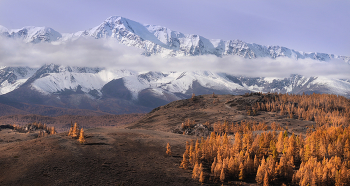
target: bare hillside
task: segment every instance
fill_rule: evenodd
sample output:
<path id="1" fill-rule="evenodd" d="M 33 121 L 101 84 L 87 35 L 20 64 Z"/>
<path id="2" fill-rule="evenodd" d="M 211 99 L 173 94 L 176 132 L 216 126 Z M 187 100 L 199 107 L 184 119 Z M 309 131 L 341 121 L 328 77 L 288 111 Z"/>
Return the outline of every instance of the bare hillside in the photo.
<path id="1" fill-rule="evenodd" d="M 197 123 L 203 123 L 208 122 L 212 124 L 219 121 L 223 122 L 224 121 L 239 123 L 246 120 L 253 120 L 257 122 L 264 122 L 269 126 L 273 121 L 279 124 L 284 128 L 288 127 L 289 132 L 296 132 L 294 133 L 306 132 L 307 127 L 315 124 L 315 122 L 295 119 L 291 119 L 287 116 L 281 115 L 276 112 L 257 111 L 257 115 L 253 116 L 248 115 L 247 109 L 252 107 L 257 102 L 261 102 L 265 96 L 263 95 L 254 94 L 249 96 L 221 95 L 204 95 L 196 96 L 192 99 L 179 100 L 154 109 L 139 120 L 128 125 L 130 129 L 140 128 L 164 131 L 170 132 L 176 128 L 180 127 L 182 123 L 189 119 L 193 120 Z"/>

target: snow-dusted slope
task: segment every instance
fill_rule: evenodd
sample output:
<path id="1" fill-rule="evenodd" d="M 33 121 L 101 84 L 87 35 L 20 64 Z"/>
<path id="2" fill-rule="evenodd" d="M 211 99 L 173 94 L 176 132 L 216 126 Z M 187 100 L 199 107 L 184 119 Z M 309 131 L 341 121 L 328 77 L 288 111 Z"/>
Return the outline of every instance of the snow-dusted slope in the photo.
<path id="1" fill-rule="evenodd" d="M 15 29 L 9 30 L 6 28 L 0 25 L 0 35 L 10 38 L 18 39 L 22 39 L 25 42 L 30 43 L 49 42 L 53 42 L 61 39 L 62 35 L 58 32 L 51 28 L 47 27 L 36 27 L 32 26 L 24 27 L 20 29 Z"/>
<path id="2" fill-rule="evenodd" d="M 171 29 L 162 26 L 142 24 L 136 22 L 119 16 L 112 16 L 98 26 L 88 30 L 71 35 L 75 39 L 77 35 L 93 37 L 97 39 L 102 38 L 116 38 L 119 42 L 129 46 L 133 46 L 144 49 L 146 55 L 150 55 L 159 54 L 163 56 L 187 56 L 211 54 L 219 56 L 228 55 L 236 55 L 247 58 L 271 57 L 269 58 L 286 57 L 296 59 L 302 59 L 309 58 L 324 61 L 328 61 L 334 58 L 340 58 L 347 62 L 350 60 L 343 56 L 337 56 L 330 54 L 311 52 L 308 53 L 296 51 L 285 47 L 275 46 L 266 46 L 248 43 L 238 40 L 230 40 L 226 41 L 218 39 L 210 39 L 194 34 L 184 34 L 180 32 L 169 30 Z"/>
<path id="3" fill-rule="evenodd" d="M 147 88 L 155 89 L 176 94 L 183 94 L 189 96 L 194 92 L 197 94 L 211 93 L 205 90 L 208 90 L 219 93 L 239 94 L 243 92 L 253 91 L 254 92 L 268 92 L 291 93 L 315 92 L 320 93 L 329 93 L 347 96 L 350 95 L 350 82 L 346 80 L 341 80 L 324 77 L 305 77 L 298 75 L 292 75 L 287 78 L 266 78 L 268 77 L 256 78 L 242 77 L 221 73 L 214 73 L 207 71 L 198 71 L 196 72 L 167 72 L 169 73 L 151 72 L 141 74 L 137 76 L 129 76 L 123 78 L 126 86 L 132 93 L 134 98 L 137 98 L 138 93 Z"/>
<path id="4" fill-rule="evenodd" d="M 231 55 L 237 55 L 246 58 L 270 57 L 268 58 L 286 57 L 296 59 L 306 59 L 306 58 L 324 61 L 328 61 L 335 58 L 344 60 L 345 62 L 350 63 L 350 58 L 345 56 L 339 56 L 331 54 L 312 52 L 301 52 L 281 46 L 265 46 L 253 43 L 248 43 L 238 40 L 230 40 L 226 41 L 218 39 L 210 39 L 194 34 L 184 34 L 180 32 L 171 30 L 165 27 L 154 25 L 142 24 L 126 18 L 118 16 L 113 16 L 108 18 L 98 26 L 87 30 L 74 33 L 67 33 L 61 34 L 50 28 L 44 27 L 25 27 L 21 29 L 10 30 L 0 25 L 0 35 L 12 38 L 21 38 L 26 42 L 30 42 L 35 43 L 44 41 L 58 43 L 73 41 L 81 37 L 91 37 L 96 39 L 105 38 L 113 38 L 119 42 L 128 46 L 133 46 L 139 48 L 144 49 L 144 55 L 160 55 L 165 57 L 180 56 L 191 56 L 211 54 L 218 56 Z"/>
<path id="5" fill-rule="evenodd" d="M 108 70 L 100 68 L 86 68 L 72 67 L 60 65 L 61 66 L 51 64 L 43 67 L 38 71 L 42 74 L 38 77 L 40 78 L 35 79 L 31 85 L 34 88 L 40 92 L 46 94 L 59 93 L 67 90 L 80 91 L 88 93 L 92 90 L 97 90 L 101 94 L 100 89 L 106 84 L 112 80 L 122 78 L 122 77 L 134 75 L 134 72 L 126 70 Z"/>
<path id="6" fill-rule="evenodd" d="M 115 99 L 118 100 L 124 99 L 143 106 L 150 107 L 154 107 L 165 104 L 171 101 L 190 97 L 193 92 L 197 95 L 214 93 L 221 94 L 242 94 L 246 92 L 269 92 L 292 93 L 299 94 L 304 93 L 329 93 L 350 97 L 350 81 L 335 79 L 324 77 L 305 77 L 298 75 L 292 75 L 287 78 L 280 78 L 268 77 L 254 78 L 238 76 L 222 73 L 215 73 L 208 71 L 159 72 L 136 72 L 125 70 L 115 70 L 104 68 L 73 67 L 51 64 L 45 65 L 39 69 L 2 67 L 0 70 L 0 77 L 1 83 L 0 90 L 0 94 L 7 94 L 16 89 L 19 89 L 15 95 L 25 95 L 28 90 L 33 91 L 29 95 L 36 95 L 36 99 L 50 99 L 46 104 L 61 106 L 66 104 L 70 105 L 78 99 L 79 105 L 83 102 L 78 95 L 84 96 L 90 100 L 88 104 L 95 104 L 96 99 L 101 101 L 111 99 L 108 103 L 113 104 Z M 56 103 L 62 99 L 63 103 Z"/>
<path id="7" fill-rule="evenodd" d="M 5 94 L 12 91 L 16 89 L 23 84 L 35 73 L 37 69 L 35 69 L 27 67 L 0 67 L 0 95 Z"/>

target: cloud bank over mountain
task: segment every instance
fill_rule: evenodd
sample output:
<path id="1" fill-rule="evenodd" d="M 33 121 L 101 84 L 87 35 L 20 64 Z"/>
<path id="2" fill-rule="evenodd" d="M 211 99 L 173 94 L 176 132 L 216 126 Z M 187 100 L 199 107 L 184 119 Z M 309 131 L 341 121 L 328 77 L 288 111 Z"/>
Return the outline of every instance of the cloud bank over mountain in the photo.
<path id="1" fill-rule="evenodd" d="M 328 62 L 309 59 L 295 59 L 284 57 L 279 57 L 275 59 L 267 58 L 261 58 L 249 59 L 238 56 L 228 56 L 218 57 L 214 55 L 187 56 L 173 57 L 163 57 L 159 55 L 146 56 L 142 55 L 143 50 L 135 47 L 131 47 L 121 44 L 115 39 L 111 38 L 107 39 L 80 38 L 73 41 L 59 44 L 42 42 L 37 44 L 25 43 L 18 39 L 8 39 L 0 36 L 0 66 L 20 66 L 39 67 L 45 64 L 56 64 L 72 66 L 91 67 L 105 67 L 119 69 L 126 69 L 138 71 L 186 71 L 207 70 L 251 77 L 287 77 L 292 74 L 299 74 L 305 76 L 323 76 L 335 78 L 350 78 L 350 65 L 339 59 L 333 59 Z"/>

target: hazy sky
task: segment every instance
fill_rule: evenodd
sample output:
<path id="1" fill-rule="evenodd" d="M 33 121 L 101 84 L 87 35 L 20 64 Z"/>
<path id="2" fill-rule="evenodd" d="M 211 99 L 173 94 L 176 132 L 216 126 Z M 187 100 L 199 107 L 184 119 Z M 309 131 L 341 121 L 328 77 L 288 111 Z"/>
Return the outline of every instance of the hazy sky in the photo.
<path id="1" fill-rule="evenodd" d="M 159 25 L 188 34 L 198 34 L 210 39 L 238 39 L 248 42 L 266 45 L 278 45 L 305 52 L 322 52 L 350 56 L 350 1 L 296 0 L 285 1 L 277 0 L 214 0 L 179 0 L 175 1 L 161 0 L 125 0 L 121 1 L 111 0 L 61 0 L 57 1 L 45 0 L 0 0 L 0 24 L 10 29 L 19 28 L 26 26 L 48 26 L 62 33 L 75 32 L 97 26 L 107 18 L 113 15 L 119 15 L 142 23 Z"/>

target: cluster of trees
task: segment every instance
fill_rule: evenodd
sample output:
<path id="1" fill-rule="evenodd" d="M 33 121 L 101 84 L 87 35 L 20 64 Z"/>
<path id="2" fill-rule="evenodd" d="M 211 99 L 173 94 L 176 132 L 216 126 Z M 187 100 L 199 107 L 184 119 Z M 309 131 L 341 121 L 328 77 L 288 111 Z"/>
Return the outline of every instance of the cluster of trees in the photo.
<path id="1" fill-rule="evenodd" d="M 71 127 L 68 133 L 68 136 L 71 136 L 73 138 L 78 138 L 78 141 L 81 143 L 86 143 L 85 137 L 84 136 L 84 132 L 83 128 L 80 129 L 77 123 L 74 123 L 74 125 L 71 125 Z"/>
<path id="2" fill-rule="evenodd" d="M 195 124 L 195 120 L 188 119 L 183 123 L 181 125 L 181 129 L 185 129 L 189 128 L 194 127 L 196 123 Z"/>
<path id="3" fill-rule="evenodd" d="M 243 180 L 241 181 L 252 180 L 256 178 L 257 182 L 262 183 L 266 174 L 269 181 L 291 180 L 292 178 L 290 172 L 294 167 L 294 160 L 299 158 L 290 158 L 297 155 L 296 150 L 300 138 L 294 135 L 288 138 L 287 131 L 278 133 L 276 131 L 272 132 L 264 132 L 260 134 L 255 134 L 250 130 L 242 133 L 236 132 L 233 139 L 230 139 L 226 133 L 222 135 L 212 132 L 210 136 L 205 139 L 197 140 L 195 144 L 187 142 L 185 151 L 183 155 L 183 159 L 181 163 L 181 167 L 187 169 L 201 164 L 210 166 L 211 173 L 203 173 L 203 168 L 199 169 L 200 174 L 196 174 L 197 170 L 192 171 L 194 175 L 201 175 L 214 181 Z M 205 180 L 205 178 L 201 178 L 201 180 Z M 283 156 L 279 157 L 280 153 Z"/>
<path id="4" fill-rule="evenodd" d="M 350 184 L 350 171 L 348 170 L 350 167 L 350 127 L 327 127 L 323 126 L 318 128 L 315 132 L 310 133 L 306 138 L 304 144 L 302 161 L 300 168 L 293 177 L 293 181 L 301 185 L 320 185 L 324 184 L 331 185 L 343 185 Z"/>
<path id="5" fill-rule="evenodd" d="M 344 97 L 340 96 L 323 94 L 302 95 L 274 94 L 259 94 L 262 98 L 251 107 L 247 109 L 248 115 L 256 115 L 258 111 L 276 112 L 295 119 L 315 121 L 316 125 L 306 132 L 305 137 L 289 133 L 278 124 L 274 122 L 268 126 L 264 122 L 248 121 L 243 121 L 239 123 L 217 122 L 212 125 L 208 122 L 204 124 L 213 132 L 206 138 L 186 143 L 186 147 L 180 167 L 187 169 L 193 169 L 193 178 L 203 182 L 223 182 L 235 180 L 248 181 L 255 181 L 260 184 L 267 185 L 271 184 L 280 185 L 284 184 L 293 185 L 350 185 L 350 101 Z M 186 128 L 195 125 L 194 121 L 188 120 L 181 127 Z M 248 94 L 244 97 L 252 96 Z"/>
<path id="6" fill-rule="evenodd" d="M 49 135 L 55 134 L 57 133 L 55 129 L 55 127 L 50 127 L 45 124 L 34 122 L 35 123 L 30 123 L 26 125 L 22 126 L 21 126 L 14 124 L 13 127 L 16 130 L 20 132 L 29 132 L 39 130 L 39 134 L 38 137 L 45 137 Z"/>
<path id="7" fill-rule="evenodd" d="M 193 168 L 193 178 L 198 179 L 202 182 L 206 181 L 221 182 L 236 180 L 247 181 L 255 181 L 263 185 L 275 184 L 318 185 L 343 185 L 350 184 L 350 171 L 348 170 L 350 165 L 350 127 L 338 126 L 323 126 L 308 134 L 305 139 L 302 135 L 289 135 L 287 131 L 272 131 L 259 133 L 255 133 L 251 131 L 236 132 L 233 136 L 212 132 L 210 137 L 204 138 L 195 142 L 187 142 L 186 147 L 180 167 L 187 169 Z"/>
<path id="8" fill-rule="evenodd" d="M 286 115 L 292 118 L 301 119 L 311 121 L 315 121 L 318 126 L 327 125 L 332 126 L 336 126 L 347 125 L 349 121 L 350 113 L 350 101 L 346 98 L 342 96 L 333 95 L 325 94 L 300 95 L 286 94 L 274 94 L 263 94 L 263 100 L 258 102 L 253 106 L 253 110 L 273 112 L 278 112 L 282 115 Z"/>
<path id="9" fill-rule="evenodd" d="M 210 122 L 205 122 L 203 125 L 207 127 L 210 131 L 213 131 L 218 134 L 223 134 L 225 133 L 230 134 L 234 134 L 238 132 L 241 133 L 251 131 L 266 131 L 270 129 L 277 131 L 281 131 L 285 130 L 279 123 L 273 122 L 272 122 L 269 127 L 265 122 L 258 122 L 254 120 L 245 120 L 238 122 L 231 122 L 231 123 L 225 120 L 226 121 L 218 121 L 213 124 L 208 123 Z M 195 120 L 188 119 L 183 123 L 181 125 L 181 129 L 184 130 L 188 128 L 193 128 L 196 124 Z"/>
<path id="10" fill-rule="evenodd" d="M 284 130 L 281 126 L 281 125 L 274 122 L 272 123 L 270 128 L 265 122 L 258 122 L 254 120 L 244 120 L 239 122 L 233 123 L 235 122 L 230 123 L 227 121 L 218 121 L 213 124 L 213 131 L 218 134 L 223 134 L 225 133 L 230 134 L 234 134 L 238 132 L 241 133 L 246 133 L 249 131 L 259 131 L 263 130 L 265 131 L 271 128 L 271 129 L 276 130 Z M 205 125 L 209 126 L 211 129 L 211 125 L 207 122 Z"/>

